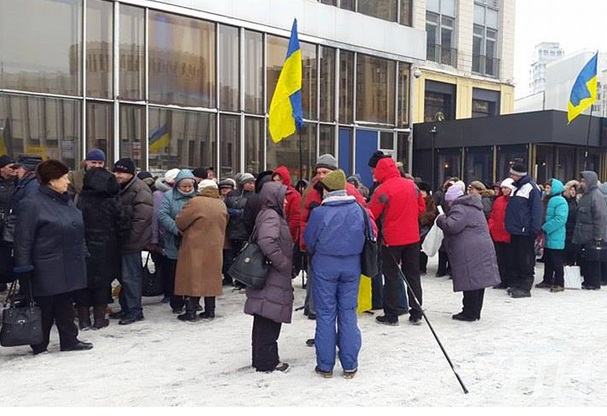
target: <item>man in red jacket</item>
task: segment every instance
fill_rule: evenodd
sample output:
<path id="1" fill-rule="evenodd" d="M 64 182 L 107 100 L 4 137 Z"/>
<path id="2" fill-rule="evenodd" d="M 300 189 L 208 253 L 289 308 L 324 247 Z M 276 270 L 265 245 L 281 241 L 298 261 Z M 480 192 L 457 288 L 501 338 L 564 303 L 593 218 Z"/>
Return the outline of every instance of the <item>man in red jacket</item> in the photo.
<path id="1" fill-rule="evenodd" d="M 420 324 L 422 315 L 421 309 L 422 293 L 419 266 L 420 238 L 418 216 L 423 214 L 426 208 L 423 196 L 412 180 L 401 177 L 393 158 L 383 158 L 378 161 L 374 176 L 380 185 L 375 191 L 368 206 L 376 220 L 382 222 L 383 238 L 382 257 L 385 282 L 384 315 L 376 318 L 377 322 L 388 325 L 398 325 L 398 281 L 400 277 L 398 271 L 399 264 L 407 280 L 410 311 L 409 321 L 413 324 Z"/>

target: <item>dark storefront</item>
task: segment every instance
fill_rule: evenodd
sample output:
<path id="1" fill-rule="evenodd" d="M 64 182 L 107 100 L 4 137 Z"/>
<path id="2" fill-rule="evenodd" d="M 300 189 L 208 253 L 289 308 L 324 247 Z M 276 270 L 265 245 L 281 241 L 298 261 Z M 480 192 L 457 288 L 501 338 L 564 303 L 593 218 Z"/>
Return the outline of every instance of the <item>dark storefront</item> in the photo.
<path id="1" fill-rule="evenodd" d="M 565 182 L 579 177 L 579 172 L 585 169 L 597 171 L 601 180 L 606 178 L 605 156 L 607 148 L 606 136 L 607 119 L 581 115 L 567 126 L 567 112 L 551 110 L 544 111 L 478 118 L 414 124 L 414 147 L 413 174 L 433 183 L 434 190 L 450 176 L 460 177 L 467 183 L 473 180 L 494 183 L 507 177 L 510 166 L 514 163 L 526 163 L 532 176 L 539 183 L 544 183 L 553 176 Z"/>

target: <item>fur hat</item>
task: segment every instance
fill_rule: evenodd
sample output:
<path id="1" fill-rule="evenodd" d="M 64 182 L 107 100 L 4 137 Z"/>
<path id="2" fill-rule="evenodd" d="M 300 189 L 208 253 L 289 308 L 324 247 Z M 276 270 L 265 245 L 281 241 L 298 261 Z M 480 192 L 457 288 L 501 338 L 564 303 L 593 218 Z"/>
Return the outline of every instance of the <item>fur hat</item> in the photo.
<path id="1" fill-rule="evenodd" d="M 520 177 L 527 175 L 527 169 L 523 164 L 519 163 L 516 163 L 511 166 L 509 173 L 518 176 L 522 176 Z"/>
<path id="2" fill-rule="evenodd" d="M 130 158 L 121 158 L 114 163 L 113 172 L 117 172 L 128 173 L 132 175 L 136 175 L 135 174 L 136 169 L 134 161 Z"/>
<path id="3" fill-rule="evenodd" d="M 100 149 L 91 149 L 87 154 L 85 158 L 85 160 L 90 161 L 106 161 L 106 156 L 104 152 Z"/>
<path id="4" fill-rule="evenodd" d="M 457 185 L 457 183 L 451 186 L 450 186 L 446 192 L 444 197 L 445 201 L 449 202 L 454 200 L 458 198 L 463 195 L 464 195 L 464 193 L 461 187 Z"/>
<path id="5" fill-rule="evenodd" d="M 324 154 L 320 156 L 319 157 L 315 166 L 315 169 L 322 168 L 331 169 L 329 170 L 334 170 L 338 169 L 338 164 L 337 160 L 333 155 L 329 154 Z"/>
<path id="6" fill-rule="evenodd" d="M 48 184 L 51 180 L 55 180 L 60 178 L 65 175 L 69 172 L 69 168 L 59 160 L 51 159 L 44 161 L 40 163 L 36 169 L 36 174 L 39 181 L 42 185 Z"/>
<path id="7" fill-rule="evenodd" d="M 327 174 L 321 181 L 321 182 L 326 190 L 331 191 L 340 190 L 344 190 L 346 185 L 346 177 L 344 171 L 340 169 L 337 169 Z"/>
<path id="8" fill-rule="evenodd" d="M 240 186 L 242 186 L 250 182 L 255 182 L 255 177 L 250 173 L 244 173 L 240 176 L 239 181 Z"/>
<path id="9" fill-rule="evenodd" d="M 376 168 L 378 161 L 383 158 L 389 157 L 389 156 L 384 154 L 381 150 L 377 150 L 379 151 L 374 152 L 368 162 L 368 166 L 372 168 Z"/>
<path id="10" fill-rule="evenodd" d="M 198 189 L 197 187 L 198 192 L 200 192 L 205 188 L 211 188 L 218 189 L 218 185 L 217 184 L 214 180 L 210 179 L 203 179 L 198 185 Z"/>
<path id="11" fill-rule="evenodd" d="M 477 189 L 475 190 L 482 191 L 486 191 L 487 189 L 485 185 L 480 181 L 475 180 L 475 181 L 470 182 L 469 188 L 470 187 Z"/>

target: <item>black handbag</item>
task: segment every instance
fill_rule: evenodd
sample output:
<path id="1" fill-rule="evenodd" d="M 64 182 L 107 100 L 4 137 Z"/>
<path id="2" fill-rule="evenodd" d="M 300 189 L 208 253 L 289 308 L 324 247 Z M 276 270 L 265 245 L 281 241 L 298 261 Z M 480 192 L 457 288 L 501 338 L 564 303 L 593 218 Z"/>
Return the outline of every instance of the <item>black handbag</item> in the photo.
<path id="1" fill-rule="evenodd" d="M 155 265 L 155 269 L 154 272 L 151 272 L 148 265 L 150 259 L 151 253 L 148 252 L 145 263 L 143 267 L 142 274 L 142 296 L 147 297 L 152 297 L 159 296 L 164 294 L 164 283 L 161 275 L 158 271 L 158 265 Z"/>
<path id="2" fill-rule="evenodd" d="M 2 326 L 0 330 L 0 345 L 5 347 L 29 345 L 34 345 L 42 343 L 44 337 L 43 335 L 41 311 L 39 307 L 35 306 L 31 292 L 31 281 L 30 284 L 30 302 L 23 306 L 17 306 L 15 302 L 16 292 L 16 282 L 12 282 L 11 286 L 3 307 L 2 320 Z"/>
<path id="3" fill-rule="evenodd" d="M 370 225 L 370 219 L 364 207 L 359 204 L 359 206 L 363 214 L 365 226 L 365 241 L 363 250 L 360 256 L 361 260 L 361 273 L 366 276 L 371 277 L 377 275 L 379 271 L 377 259 L 378 257 L 378 248 L 377 241 L 374 239 Z"/>
<path id="4" fill-rule="evenodd" d="M 255 240 L 256 236 L 256 226 L 249 239 L 235 258 L 228 272 L 229 276 L 248 287 L 254 289 L 262 289 L 265 285 L 270 269 L 271 262 L 266 257 Z"/>

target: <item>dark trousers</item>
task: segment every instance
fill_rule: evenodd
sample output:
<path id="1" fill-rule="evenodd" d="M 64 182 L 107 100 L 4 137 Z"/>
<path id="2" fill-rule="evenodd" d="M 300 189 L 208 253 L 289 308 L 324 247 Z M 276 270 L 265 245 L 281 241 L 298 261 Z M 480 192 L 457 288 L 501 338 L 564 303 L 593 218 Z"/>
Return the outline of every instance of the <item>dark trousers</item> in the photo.
<path id="1" fill-rule="evenodd" d="M 477 289 L 479 290 L 463 291 L 463 298 L 462 302 L 463 306 L 463 310 L 462 313 L 467 317 L 474 319 L 480 319 L 481 315 L 481 311 L 483 303 L 485 289 Z"/>
<path id="2" fill-rule="evenodd" d="M 441 248 L 438 252 L 438 262 L 437 275 L 449 275 L 450 273 L 450 265 L 448 260 L 448 256 L 446 252 L 446 251 Z"/>
<path id="3" fill-rule="evenodd" d="M 75 306 L 89 307 L 97 305 L 107 305 L 108 293 L 111 295 L 111 288 L 109 284 L 105 287 L 99 288 L 87 288 L 78 290 L 73 293 L 74 300 Z"/>
<path id="4" fill-rule="evenodd" d="M 382 246 L 383 272 L 385 280 L 384 303 L 384 312 L 386 317 L 390 320 L 398 320 L 399 296 L 399 281 L 401 278 L 398 271 L 399 267 L 407 280 L 407 291 L 410 309 L 410 318 L 416 319 L 421 317 L 422 291 L 419 268 L 419 260 L 420 242 L 402 246 Z"/>
<path id="5" fill-rule="evenodd" d="M 41 308 L 42 327 L 44 338 L 41 344 L 30 345 L 35 354 L 46 350 L 48 346 L 50 338 L 50 332 L 54 322 L 57 327 L 59 335 L 61 349 L 70 348 L 79 342 L 77 338 L 78 333 L 78 329 L 74 322 L 75 316 L 73 305 L 73 297 L 71 292 L 48 296 L 35 296 L 35 302 Z"/>
<path id="6" fill-rule="evenodd" d="M 428 256 L 422 251 L 420 251 L 420 264 L 419 269 L 420 267 L 420 273 L 425 274 L 427 273 Z"/>
<path id="7" fill-rule="evenodd" d="M 535 256 L 535 240 L 532 236 L 516 235 L 511 235 L 512 261 L 512 281 L 511 288 L 520 290 L 529 293 L 533 285 L 534 278 Z"/>
<path id="8" fill-rule="evenodd" d="M 233 278 L 229 275 L 228 271 L 232 264 L 234 259 L 234 255 L 231 249 L 227 249 L 223 248 L 223 260 L 222 264 L 223 284 L 226 285 L 233 285 Z"/>
<path id="9" fill-rule="evenodd" d="M 277 341 L 279 337 L 281 329 L 281 323 L 278 323 L 259 315 L 254 315 L 252 333 L 252 366 L 258 371 L 272 371 L 279 364 L 278 345 Z"/>
<path id="10" fill-rule="evenodd" d="M 164 294 L 165 297 L 170 297 L 173 293 L 174 285 L 169 282 L 164 271 L 165 264 L 164 257 L 161 253 L 157 252 L 150 252 L 150 256 L 154 264 L 155 270 L 159 279 L 163 280 Z"/>
<path id="11" fill-rule="evenodd" d="M 582 263 L 583 285 L 595 288 L 599 288 L 601 285 L 601 261 L 594 261 L 584 258 Z"/>
<path id="12" fill-rule="evenodd" d="M 512 257 L 511 253 L 512 251 L 510 243 L 500 242 L 496 242 L 494 243 L 496 254 L 501 283 L 506 286 L 510 286 L 511 282 L 511 267 Z"/>
<path id="13" fill-rule="evenodd" d="M 560 250 L 544 248 L 544 272 L 543 281 L 549 284 L 564 287 L 564 273 L 565 251 L 561 249 Z"/>
<path id="14" fill-rule="evenodd" d="M 170 307 L 177 310 L 182 309 L 185 305 L 184 297 L 175 295 L 174 294 L 175 276 L 176 272 L 177 260 L 175 259 L 171 259 L 165 256 L 164 255 L 162 261 L 163 265 L 162 267 L 165 280 L 165 296 L 170 287 L 171 298 L 170 299 Z"/>
<path id="15" fill-rule="evenodd" d="M 240 252 L 247 241 L 246 240 L 242 240 L 231 239 L 230 244 L 232 251 L 233 258 L 235 258 Z M 241 283 L 237 281 L 232 282 L 234 283 L 235 288 L 245 288 L 244 284 Z"/>

